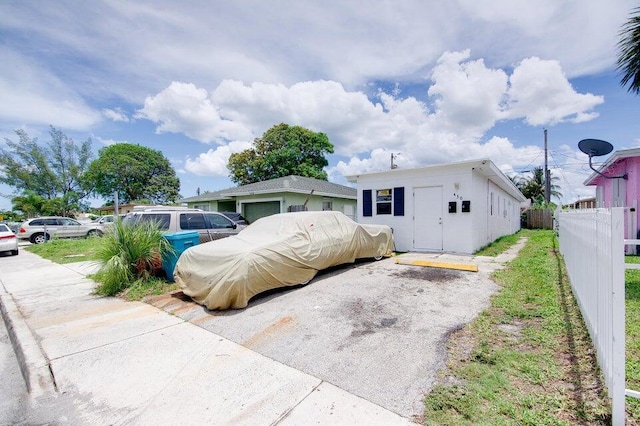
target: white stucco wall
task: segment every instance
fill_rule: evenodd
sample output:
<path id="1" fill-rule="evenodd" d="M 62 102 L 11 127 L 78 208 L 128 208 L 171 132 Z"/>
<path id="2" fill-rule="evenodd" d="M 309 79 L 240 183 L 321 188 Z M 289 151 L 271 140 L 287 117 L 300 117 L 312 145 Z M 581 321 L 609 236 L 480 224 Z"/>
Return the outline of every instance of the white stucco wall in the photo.
<path id="1" fill-rule="evenodd" d="M 433 230 L 432 234 L 426 237 L 442 235 L 440 244 L 424 251 L 439 251 L 470 254 L 501 236 L 514 233 L 520 229 L 519 212 L 519 201 L 514 198 L 476 170 L 467 163 L 459 163 L 446 167 L 424 168 L 357 175 L 358 201 L 357 221 L 363 223 L 385 224 L 393 228 L 397 251 L 422 251 L 416 241 L 416 235 Z M 376 189 L 391 189 L 404 186 L 404 216 L 376 213 Z M 372 216 L 363 216 L 363 190 L 372 190 L 373 202 Z M 462 212 L 462 201 L 470 201 L 470 212 Z M 456 213 L 449 213 L 448 207 L 449 202 L 456 202 Z M 424 203 L 424 192 L 429 195 L 428 204 Z M 428 212 L 420 211 L 420 206 L 431 210 Z M 493 194 L 493 213 L 491 209 L 491 194 Z M 439 231 L 438 218 L 442 219 Z M 422 226 L 430 227 L 427 231 Z M 417 193 L 419 200 L 415 202 Z M 426 218 L 424 223 L 419 222 Z"/>

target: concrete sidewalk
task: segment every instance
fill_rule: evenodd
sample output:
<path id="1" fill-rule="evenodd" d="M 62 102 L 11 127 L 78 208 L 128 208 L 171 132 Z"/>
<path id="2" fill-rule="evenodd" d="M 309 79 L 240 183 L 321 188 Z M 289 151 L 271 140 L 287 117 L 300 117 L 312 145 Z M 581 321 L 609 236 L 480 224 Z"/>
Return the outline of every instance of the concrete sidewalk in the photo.
<path id="1" fill-rule="evenodd" d="M 38 422 L 52 424 L 172 425 L 177 424 L 290 425 L 305 424 L 358 425 L 400 425 L 413 424 L 409 420 L 319 379 L 282 364 L 147 304 L 93 296 L 94 282 L 84 277 L 95 269 L 89 264 L 59 265 L 23 250 L 18 256 L 0 258 L 0 307 L 30 392 Z"/>

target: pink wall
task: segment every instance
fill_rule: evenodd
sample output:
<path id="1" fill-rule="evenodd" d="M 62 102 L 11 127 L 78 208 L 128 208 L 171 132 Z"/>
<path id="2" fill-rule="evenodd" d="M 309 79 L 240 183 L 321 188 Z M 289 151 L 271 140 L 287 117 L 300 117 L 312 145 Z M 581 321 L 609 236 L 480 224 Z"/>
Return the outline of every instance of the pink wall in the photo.
<path id="1" fill-rule="evenodd" d="M 640 157 L 632 157 L 623 159 L 615 163 L 601 172 L 608 176 L 620 176 L 626 173 L 629 176 L 625 183 L 626 187 L 626 195 L 624 207 L 633 207 L 635 201 L 640 199 Z M 598 176 L 592 181 L 592 185 L 604 188 L 603 199 L 605 205 L 597 207 L 613 207 L 613 186 L 616 179 L 608 179 Z"/>

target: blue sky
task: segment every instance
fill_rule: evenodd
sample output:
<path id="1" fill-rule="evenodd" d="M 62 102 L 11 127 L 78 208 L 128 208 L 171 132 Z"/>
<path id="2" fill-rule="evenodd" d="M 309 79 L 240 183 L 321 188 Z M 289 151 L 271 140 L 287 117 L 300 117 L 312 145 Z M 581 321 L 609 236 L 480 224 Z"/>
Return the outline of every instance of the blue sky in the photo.
<path id="1" fill-rule="evenodd" d="M 585 138 L 606 139 L 618 150 L 640 146 L 640 98 L 620 87 L 615 67 L 617 34 L 637 3 L 633 1 L 567 0 L 483 0 L 374 2 L 366 1 L 280 2 L 164 1 L 34 1 L 0 2 L 0 138 L 16 140 L 14 129 L 22 129 L 46 143 L 50 124 L 79 142 L 91 137 L 94 150 L 116 142 L 132 142 L 162 151 L 177 171 L 183 197 L 233 186 L 225 166 L 230 153 L 241 151 L 274 124 L 286 122 L 326 133 L 336 148 L 327 170 L 331 181 L 346 184 L 345 175 L 387 169 L 393 152 L 399 167 L 412 167 L 488 157 L 509 176 L 543 164 L 543 129 L 548 129 L 550 166 L 566 202 L 593 195 L 594 191 L 581 183 L 590 175 L 586 156 L 578 151 L 578 141 Z M 0 185 L 0 209 L 10 209 L 11 188 Z"/>

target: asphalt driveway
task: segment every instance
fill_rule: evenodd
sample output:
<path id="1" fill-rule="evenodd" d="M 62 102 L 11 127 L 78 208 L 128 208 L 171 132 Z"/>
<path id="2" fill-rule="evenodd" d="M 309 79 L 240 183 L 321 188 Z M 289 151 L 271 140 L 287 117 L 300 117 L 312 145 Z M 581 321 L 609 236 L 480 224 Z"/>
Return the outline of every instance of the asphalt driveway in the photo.
<path id="1" fill-rule="evenodd" d="M 194 303 L 180 292 L 155 298 L 149 303 L 275 360 L 319 378 L 403 416 L 419 419 L 423 411 L 422 397 L 434 386 L 437 372 L 446 363 L 446 343 L 451 333 L 462 327 L 490 305 L 490 297 L 498 288 L 489 275 L 517 253 L 518 245 L 499 258 L 472 257 L 414 253 L 402 255 L 402 259 L 429 259 L 470 262 L 479 266 L 479 272 L 472 272 L 396 264 L 394 258 L 342 266 L 321 273 L 306 286 L 278 291 L 252 299 L 247 309 L 212 312 Z"/>

